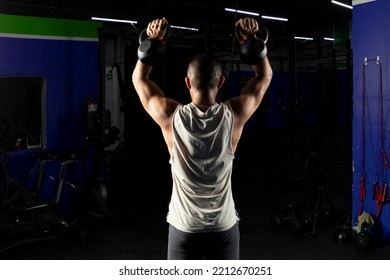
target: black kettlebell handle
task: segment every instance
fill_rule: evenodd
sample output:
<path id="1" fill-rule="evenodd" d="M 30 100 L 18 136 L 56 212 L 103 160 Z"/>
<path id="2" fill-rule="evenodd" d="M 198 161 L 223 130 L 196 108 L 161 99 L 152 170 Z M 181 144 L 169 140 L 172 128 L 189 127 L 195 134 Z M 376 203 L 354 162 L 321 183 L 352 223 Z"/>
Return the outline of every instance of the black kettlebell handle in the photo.
<path id="1" fill-rule="evenodd" d="M 165 42 L 169 36 L 171 31 L 171 28 L 169 24 L 166 24 L 164 31 L 163 37 L 162 41 Z M 147 39 L 148 39 L 147 30 L 146 28 L 142 30 L 139 36 L 139 44 L 142 44 L 143 41 Z"/>

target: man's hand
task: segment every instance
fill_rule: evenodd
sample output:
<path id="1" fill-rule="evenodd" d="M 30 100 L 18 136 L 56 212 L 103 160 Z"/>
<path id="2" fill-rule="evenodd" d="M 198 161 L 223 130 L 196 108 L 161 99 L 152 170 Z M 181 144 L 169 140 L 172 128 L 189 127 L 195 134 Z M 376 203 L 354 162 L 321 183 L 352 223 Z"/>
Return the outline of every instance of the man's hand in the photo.
<path id="1" fill-rule="evenodd" d="M 237 21 L 236 24 L 237 28 L 239 26 L 242 32 L 242 36 L 244 40 L 247 40 L 249 36 L 248 35 L 252 36 L 256 34 L 259 30 L 259 26 L 258 21 L 252 18 L 242 18 Z"/>
<path id="2" fill-rule="evenodd" d="M 168 23 L 168 22 L 165 17 L 164 17 L 160 19 L 156 19 L 152 21 L 148 24 L 146 32 L 150 39 L 157 39 L 161 40 L 164 39 L 165 28 Z"/>

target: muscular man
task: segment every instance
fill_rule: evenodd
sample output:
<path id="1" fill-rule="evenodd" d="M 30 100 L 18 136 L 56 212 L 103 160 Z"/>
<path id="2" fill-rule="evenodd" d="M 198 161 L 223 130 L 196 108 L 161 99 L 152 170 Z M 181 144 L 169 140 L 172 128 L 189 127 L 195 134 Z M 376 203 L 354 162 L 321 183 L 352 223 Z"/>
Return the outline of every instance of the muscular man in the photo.
<path id="1" fill-rule="evenodd" d="M 173 185 L 167 218 L 169 225 L 168 248 L 168 259 L 239 259 L 239 242 L 240 236 L 238 224 L 239 218 L 236 212 L 232 192 L 231 179 L 234 155 L 245 124 L 259 106 L 270 84 L 273 73 L 267 56 L 258 64 L 252 66 L 255 76 L 249 80 L 237 96 L 220 103 L 216 102 L 217 93 L 225 81 L 219 59 L 208 54 L 200 54 L 190 60 L 185 81 L 192 101 L 185 105 L 167 97 L 160 87 L 149 78 L 153 67 L 145 65 L 138 59 L 132 77 L 133 84 L 143 106 L 146 111 L 160 127 L 169 152 Z M 167 20 L 164 18 L 151 21 L 147 28 L 148 37 L 155 39 L 162 39 Z M 258 22 L 251 18 L 244 18 L 237 21 L 243 31 L 243 36 L 258 33 Z"/>

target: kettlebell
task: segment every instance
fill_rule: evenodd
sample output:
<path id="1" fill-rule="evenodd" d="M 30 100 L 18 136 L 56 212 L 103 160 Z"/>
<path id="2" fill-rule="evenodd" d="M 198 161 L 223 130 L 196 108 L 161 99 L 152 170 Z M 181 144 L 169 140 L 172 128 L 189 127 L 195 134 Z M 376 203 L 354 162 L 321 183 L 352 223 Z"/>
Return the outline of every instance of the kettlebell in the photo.
<path id="1" fill-rule="evenodd" d="M 335 242 L 342 243 L 350 243 L 352 240 L 351 232 L 351 228 L 346 226 L 340 226 L 336 231 L 334 234 L 333 238 Z"/>
<path id="2" fill-rule="evenodd" d="M 371 228 L 369 224 L 367 222 L 363 222 L 361 226 L 361 230 L 357 236 L 355 238 L 355 244 L 358 249 L 365 250 L 370 249 L 373 245 L 373 237 L 371 232 Z"/>
<path id="3" fill-rule="evenodd" d="M 245 40 L 243 37 L 243 30 L 239 24 L 236 28 L 236 36 L 240 44 L 239 49 L 239 55 L 241 59 L 245 64 L 252 65 L 258 64 L 266 57 L 267 53 L 267 48 L 266 43 L 268 39 L 268 32 L 267 28 L 263 25 L 259 25 L 259 31 L 253 35 L 249 35 L 249 38 Z"/>
<path id="4" fill-rule="evenodd" d="M 148 38 L 147 35 L 146 28 L 142 30 L 139 36 L 139 45 L 137 53 L 139 60 L 143 63 L 149 66 L 153 66 L 157 64 L 164 57 L 166 50 L 166 40 L 170 34 L 170 25 L 167 24 L 164 31 L 163 40 L 155 39 Z"/>

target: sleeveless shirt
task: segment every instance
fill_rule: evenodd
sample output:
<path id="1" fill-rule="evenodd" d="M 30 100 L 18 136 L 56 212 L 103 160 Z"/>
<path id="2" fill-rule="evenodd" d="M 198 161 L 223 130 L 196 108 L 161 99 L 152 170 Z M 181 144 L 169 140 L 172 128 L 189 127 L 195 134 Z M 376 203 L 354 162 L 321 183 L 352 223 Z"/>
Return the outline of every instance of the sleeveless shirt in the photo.
<path id="1" fill-rule="evenodd" d="M 237 223 L 238 219 L 233 198 L 231 182 L 232 170 L 234 155 L 231 142 L 232 135 L 233 115 L 229 100 L 224 103 L 218 103 L 209 108 L 206 112 L 202 112 L 195 104 L 179 105 L 174 112 L 173 121 L 173 145 L 170 159 L 173 187 L 166 221 L 183 232 L 214 232 L 227 230 Z"/>

